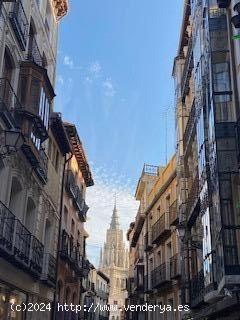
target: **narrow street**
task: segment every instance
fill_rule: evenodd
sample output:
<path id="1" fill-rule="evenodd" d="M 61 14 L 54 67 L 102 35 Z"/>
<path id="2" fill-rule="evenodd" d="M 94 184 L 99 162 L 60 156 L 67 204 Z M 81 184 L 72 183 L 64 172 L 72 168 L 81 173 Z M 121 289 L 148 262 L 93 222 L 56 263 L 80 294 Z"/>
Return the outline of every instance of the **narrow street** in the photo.
<path id="1" fill-rule="evenodd" d="M 240 320 L 240 57 L 240 1 L 236 0 L 88 0 L 0 0 L 0 320 Z"/>

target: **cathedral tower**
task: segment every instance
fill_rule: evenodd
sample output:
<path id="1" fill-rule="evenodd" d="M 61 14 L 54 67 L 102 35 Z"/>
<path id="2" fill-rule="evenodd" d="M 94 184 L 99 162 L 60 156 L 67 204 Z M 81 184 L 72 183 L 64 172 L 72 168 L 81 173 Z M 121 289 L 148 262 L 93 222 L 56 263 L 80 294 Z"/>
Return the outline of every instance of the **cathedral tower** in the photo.
<path id="1" fill-rule="evenodd" d="M 119 307 L 117 311 L 110 312 L 110 320 L 120 320 L 121 314 L 119 308 L 121 308 L 125 305 L 126 291 L 126 280 L 128 276 L 128 268 L 129 264 L 128 255 L 128 250 L 126 249 L 123 235 L 123 231 L 120 227 L 118 211 L 117 212 L 116 198 L 115 203 L 109 229 L 107 231 L 106 237 L 106 241 L 100 255 L 100 268 L 110 279 L 110 287 L 109 304 L 114 305 Z"/>

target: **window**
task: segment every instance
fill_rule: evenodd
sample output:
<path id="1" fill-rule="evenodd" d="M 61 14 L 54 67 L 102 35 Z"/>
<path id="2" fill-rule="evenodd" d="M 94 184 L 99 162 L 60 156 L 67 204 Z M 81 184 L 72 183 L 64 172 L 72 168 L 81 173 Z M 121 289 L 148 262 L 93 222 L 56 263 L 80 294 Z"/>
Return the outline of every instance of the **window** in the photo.
<path id="1" fill-rule="evenodd" d="M 118 305 L 118 302 L 116 301 L 114 301 L 114 305 Z"/>

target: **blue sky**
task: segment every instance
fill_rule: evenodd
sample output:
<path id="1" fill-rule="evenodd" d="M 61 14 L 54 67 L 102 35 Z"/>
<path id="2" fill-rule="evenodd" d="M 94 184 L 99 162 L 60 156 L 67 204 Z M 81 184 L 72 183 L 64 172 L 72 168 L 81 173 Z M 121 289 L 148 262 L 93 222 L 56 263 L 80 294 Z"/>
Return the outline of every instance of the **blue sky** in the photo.
<path id="1" fill-rule="evenodd" d="M 56 102 L 54 107 L 63 114 L 64 119 L 74 122 L 77 126 L 91 165 L 95 180 L 95 187 L 89 188 L 88 199 L 90 207 L 87 228 L 90 234 L 89 241 L 89 255 L 97 264 L 97 256 L 108 226 L 114 201 L 113 196 L 115 191 L 118 195 L 118 205 L 122 225 L 125 230 L 136 214 L 137 206 L 133 198 L 135 187 L 144 163 L 157 165 L 166 163 L 166 150 L 168 159 L 174 151 L 174 117 L 173 110 L 174 96 L 173 81 L 171 77 L 173 61 L 177 50 L 183 4 L 183 0 L 87 0 L 71 0 L 70 11 L 61 23 L 57 75 Z"/>

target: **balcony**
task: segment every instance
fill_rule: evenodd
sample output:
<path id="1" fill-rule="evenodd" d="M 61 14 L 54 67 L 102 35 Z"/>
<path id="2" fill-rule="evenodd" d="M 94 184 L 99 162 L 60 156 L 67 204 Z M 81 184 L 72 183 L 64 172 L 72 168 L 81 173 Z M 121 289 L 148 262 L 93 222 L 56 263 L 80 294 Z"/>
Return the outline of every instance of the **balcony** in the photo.
<path id="1" fill-rule="evenodd" d="M 153 248 L 152 241 L 152 237 L 150 232 L 147 232 L 144 237 L 144 249 L 146 252 L 152 249 Z"/>
<path id="2" fill-rule="evenodd" d="M 9 127 L 13 126 L 14 127 L 19 127 L 19 124 L 16 118 L 16 114 L 15 111 L 18 110 L 22 110 L 23 108 L 10 83 L 7 78 L 0 78 L 0 113 L 4 121 Z"/>
<path id="3" fill-rule="evenodd" d="M 133 247 L 135 247 L 139 238 L 139 236 L 142 230 L 142 228 L 144 224 L 145 218 L 145 214 L 141 212 L 141 208 L 139 206 L 139 209 L 137 215 L 135 219 L 135 223 L 133 231 L 133 235 L 131 243 L 132 248 Z"/>
<path id="4" fill-rule="evenodd" d="M 179 220 L 177 206 L 177 201 L 178 200 L 174 201 L 172 205 L 170 206 L 169 213 L 169 221 L 171 226 L 175 226 L 177 225 Z"/>
<path id="5" fill-rule="evenodd" d="M 65 230 L 63 230 L 62 233 L 62 239 L 60 255 L 62 260 L 66 261 L 69 265 L 76 273 L 79 277 L 85 277 L 88 275 L 89 271 L 89 265 L 88 260 L 84 259 L 80 252 L 80 246 L 78 245 L 74 245 L 73 243 L 73 239 L 67 234 Z"/>
<path id="6" fill-rule="evenodd" d="M 40 52 L 39 47 L 38 48 L 36 37 L 33 35 L 31 35 L 29 41 L 29 46 L 27 55 L 26 60 L 33 63 L 37 65 L 37 66 L 44 67 L 44 62 L 43 57 Z"/>
<path id="7" fill-rule="evenodd" d="M 66 189 L 69 194 L 72 198 L 75 206 L 78 211 L 79 218 L 82 222 L 86 222 L 87 214 L 87 212 L 89 208 L 87 205 L 83 196 L 83 192 L 80 189 L 76 183 L 74 175 L 72 171 L 71 170 L 67 170 L 67 174 Z"/>
<path id="8" fill-rule="evenodd" d="M 190 188 L 189 187 L 190 191 L 188 192 L 188 196 L 186 208 L 186 215 L 189 222 L 192 218 L 192 215 L 198 202 L 199 198 L 199 178 L 198 173 L 197 173 L 194 179 Z"/>
<path id="9" fill-rule="evenodd" d="M 144 293 L 151 293 L 153 289 L 152 290 L 152 285 L 151 278 L 150 280 L 148 275 L 145 275 L 144 278 Z"/>
<path id="10" fill-rule="evenodd" d="M 199 273 L 190 280 L 190 304 L 191 308 L 195 308 L 204 303 L 204 273 L 202 269 Z"/>
<path id="11" fill-rule="evenodd" d="M 131 297 L 133 295 L 134 291 L 134 277 L 129 277 L 127 280 L 127 286 L 128 296 Z"/>
<path id="12" fill-rule="evenodd" d="M 159 167 L 157 166 L 145 164 L 144 165 L 142 174 L 144 174 L 152 176 L 157 176 L 159 171 Z"/>
<path id="13" fill-rule="evenodd" d="M 170 282 L 170 267 L 169 263 L 163 263 L 155 269 L 153 270 L 151 274 L 152 288 L 158 288 L 163 285 Z"/>
<path id="14" fill-rule="evenodd" d="M 47 184 L 48 164 L 48 159 L 46 154 L 43 148 L 40 147 L 38 150 L 38 143 L 35 137 L 31 136 L 32 137 L 26 137 L 25 135 L 25 141 L 21 149 L 29 162 L 33 168 L 36 174 L 43 184 Z"/>
<path id="15" fill-rule="evenodd" d="M 182 76 L 181 87 L 182 97 L 185 97 L 189 92 L 189 81 L 191 77 L 191 73 L 194 65 L 193 64 L 193 45 L 192 40 L 193 39 L 189 38 L 188 43 L 188 49 L 187 54 L 185 60 L 184 68 Z"/>
<path id="16" fill-rule="evenodd" d="M 102 299 L 104 300 L 108 300 L 109 294 L 103 290 L 102 289 L 98 289 L 97 291 L 97 295 Z"/>
<path id="17" fill-rule="evenodd" d="M 56 268 L 57 270 L 56 259 L 49 253 L 45 253 L 44 256 L 43 269 L 41 279 L 43 281 L 48 285 L 51 287 L 55 287 L 56 283 Z"/>
<path id="18" fill-rule="evenodd" d="M 32 235 L 14 214 L 0 201 L 0 248 L 1 256 L 6 258 L 9 262 L 13 264 L 18 268 L 23 270 L 28 273 L 34 278 L 39 278 L 42 272 L 43 264 L 43 255 L 44 247 L 38 239 Z"/>
<path id="19" fill-rule="evenodd" d="M 192 139 L 193 135 L 196 131 L 196 124 L 197 114 L 195 105 L 195 101 L 193 101 L 190 112 L 189 112 L 187 124 L 184 133 L 183 138 L 183 142 L 185 153 L 186 153 L 189 148 L 188 148 Z"/>
<path id="20" fill-rule="evenodd" d="M 159 219 L 152 227 L 152 243 L 155 244 L 161 242 L 161 240 L 164 240 L 170 236 L 171 232 L 168 220 L 168 213 L 164 213 Z"/>
<path id="21" fill-rule="evenodd" d="M 134 260 L 135 264 L 139 262 L 142 262 L 144 257 L 144 253 L 143 246 L 144 245 L 138 244 L 136 248 L 135 254 L 135 258 Z"/>
<path id="22" fill-rule="evenodd" d="M 20 46 L 21 50 L 25 51 L 27 42 L 28 32 L 28 27 L 29 25 L 26 14 L 24 10 L 23 5 L 21 0 L 17 0 L 14 4 L 13 6 L 13 10 L 10 14 L 9 19 L 10 17 L 10 22 L 13 29 L 16 37 Z"/>
<path id="23" fill-rule="evenodd" d="M 176 279 L 180 277 L 181 277 L 181 269 L 180 258 L 179 254 L 178 254 L 174 255 L 174 256 L 170 258 L 170 278 L 172 279 Z"/>
<path id="24" fill-rule="evenodd" d="M 30 163 L 41 182 L 46 183 L 47 179 L 47 157 L 44 151 L 41 147 L 41 141 L 45 139 L 48 135 L 43 123 L 39 116 L 39 115 L 34 114 L 27 108 L 23 107 L 15 93 L 9 81 L 5 78 L 0 78 L 0 113 L 3 120 L 8 126 L 17 128 L 21 128 L 21 132 L 24 137 L 24 143 L 22 147 L 23 152 Z"/>
<path id="25" fill-rule="evenodd" d="M 140 264 L 138 264 L 135 266 L 134 273 L 134 290 L 138 292 L 143 292 L 144 290 L 144 265 Z"/>

